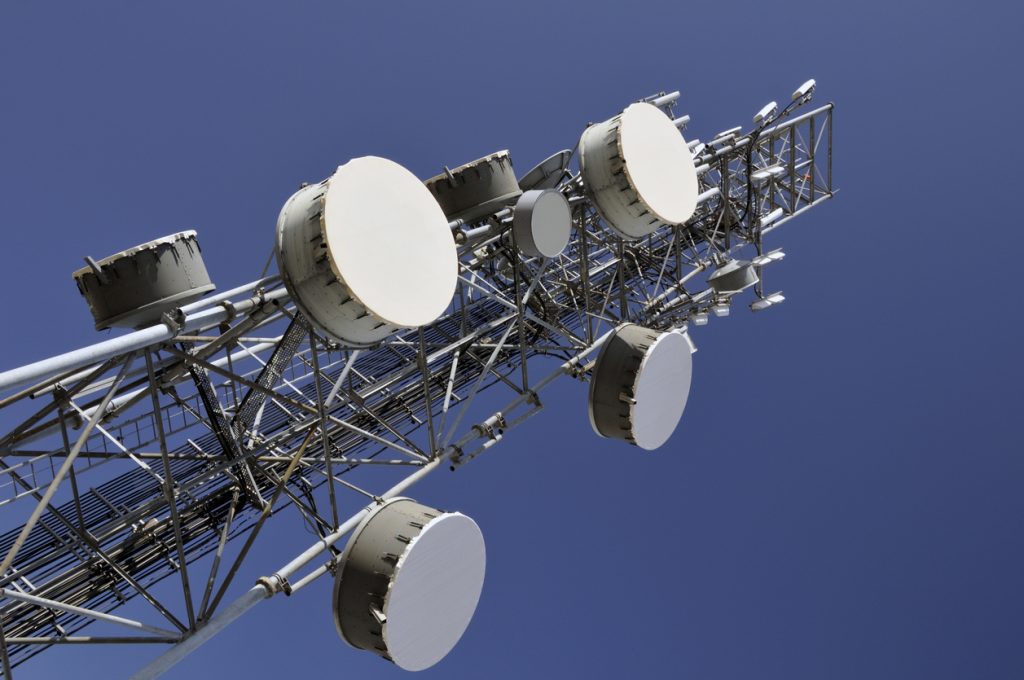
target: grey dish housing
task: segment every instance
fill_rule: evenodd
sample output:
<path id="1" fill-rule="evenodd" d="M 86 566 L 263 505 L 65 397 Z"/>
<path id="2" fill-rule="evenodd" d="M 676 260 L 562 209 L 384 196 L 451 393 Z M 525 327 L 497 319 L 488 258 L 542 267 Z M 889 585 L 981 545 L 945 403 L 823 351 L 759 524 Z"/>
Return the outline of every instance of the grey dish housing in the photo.
<path id="1" fill-rule="evenodd" d="M 728 295 L 740 292 L 756 284 L 759 279 L 756 269 L 749 261 L 741 260 L 730 260 L 718 268 L 707 279 L 708 284 L 716 293 Z"/>
<path id="2" fill-rule="evenodd" d="M 73 273 L 73 277 L 81 294 L 86 299 L 98 330 L 114 327 L 144 328 L 158 323 L 163 314 L 197 299 L 216 289 L 206 270 L 195 231 L 185 231 L 142 244 L 103 259 Z"/>
<path id="3" fill-rule="evenodd" d="M 446 512 L 425 506 L 407 498 L 394 498 L 374 507 L 352 534 L 337 566 L 333 602 L 334 619 L 339 636 L 352 646 L 375 653 L 407 671 L 423 670 L 439 662 L 457 644 L 474 613 L 483 583 L 485 564 L 485 550 L 481 532 L 473 520 L 460 513 Z"/>
<path id="4" fill-rule="evenodd" d="M 620 326 L 604 343 L 593 368 L 588 401 L 589 418 L 594 431 L 601 436 L 625 441 L 647 450 L 654 450 L 666 442 L 675 429 L 685 408 L 689 393 L 692 374 L 692 353 L 695 349 L 686 334 L 672 331 L 659 331 L 628 323 Z"/>
<path id="5" fill-rule="evenodd" d="M 375 509 L 354 532 L 344 552 L 336 577 L 333 602 L 336 628 L 341 638 L 354 647 L 373 652 L 389 660 L 390 656 L 382 636 L 385 613 L 384 601 L 399 558 L 406 549 L 411 538 L 442 512 L 419 504 L 407 498 L 397 498 Z"/>
<path id="6" fill-rule="evenodd" d="M 275 253 L 283 281 L 293 301 L 306 318 L 326 334 L 348 346 L 361 348 L 375 345 L 399 329 L 375 315 L 354 296 L 332 269 L 326 254 L 323 219 L 325 198 L 330 178 L 321 182 L 303 187 L 288 199 L 280 212 L 276 229 Z"/>
<path id="7" fill-rule="evenodd" d="M 561 253 L 569 242 L 572 226 L 571 210 L 568 201 L 562 193 L 552 188 L 542 190 L 528 190 L 517 200 L 513 213 L 513 230 L 518 248 L 527 255 L 538 257 L 555 257 Z"/>
<path id="8" fill-rule="evenodd" d="M 467 223 L 472 223 L 497 212 L 515 202 L 522 192 L 515 175 L 510 154 L 506 149 L 448 171 L 424 181 L 426 186 L 437 201 L 449 220 L 461 220 Z"/>

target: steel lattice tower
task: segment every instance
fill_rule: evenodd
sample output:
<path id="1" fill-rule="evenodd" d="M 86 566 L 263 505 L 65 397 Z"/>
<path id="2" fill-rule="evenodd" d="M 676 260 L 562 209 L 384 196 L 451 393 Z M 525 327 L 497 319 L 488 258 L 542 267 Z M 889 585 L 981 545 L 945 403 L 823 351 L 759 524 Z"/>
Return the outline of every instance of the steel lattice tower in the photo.
<path id="1" fill-rule="evenodd" d="M 556 256 L 530 255 L 512 234 L 510 208 L 450 223 L 459 261 L 453 301 L 439 319 L 360 349 L 339 343 L 305 318 L 278 274 L 265 272 L 254 281 L 173 309 L 148 327 L 0 374 L 0 502 L 18 522 L 0 537 L 0 649 L 5 674 L 55 644 L 155 643 L 166 652 L 138 677 L 157 675 L 257 603 L 281 593 L 288 595 L 336 569 L 343 540 L 373 506 L 401 494 L 435 469 L 462 466 L 502 441 L 543 407 L 544 388 L 560 377 L 589 382 L 601 346 L 624 321 L 661 332 L 698 326 L 740 304 L 758 311 L 782 302 L 783 296 L 766 288 L 766 268 L 783 255 L 767 246 L 768 237 L 781 226 L 832 196 L 832 104 L 810 108 L 812 85 L 781 109 L 766 106 L 749 132 L 736 128 L 688 145 L 698 181 L 695 213 L 683 224 L 663 225 L 640 238 L 624 238 L 608 225 L 567 150 L 543 177 L 571 207 L 571 231 L 567 246 Z M 307 550 L 265 570 L 267 576 L 232 601 L 234 579 L 266 521 L 286 510 L 300 515 L 320 536 Z M 745 294 L 712 285 L 707 277 L 741 260 L 755 273 Z M 643 100 L 665 112 L 681 130 L 690 118 L 673 114 L 679 93 L 660 93 Z M 119 617 L 117 608 L 137 598 L 149 603 L 152 623 Z M 180 584 L 175 602 L 153 596 L 153 584 L 169 578 Z M 124 636 L 92 636 L 87 627 L 97 620 L 122 626 Z"/>

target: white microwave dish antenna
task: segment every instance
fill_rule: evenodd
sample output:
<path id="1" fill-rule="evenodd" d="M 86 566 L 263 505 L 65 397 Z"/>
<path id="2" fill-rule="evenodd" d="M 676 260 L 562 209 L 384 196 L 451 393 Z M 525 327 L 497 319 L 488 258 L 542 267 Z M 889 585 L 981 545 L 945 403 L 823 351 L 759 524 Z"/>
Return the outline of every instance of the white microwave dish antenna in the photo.
<path id="1" fill-rule="evenodd" d="M 656 106 L 646 103 L 635 103 L 626 108 L 619 116 L 587 128 L 580 139 L 580 161 L 583 180 L 599 211 L 614 232 L 626 239 L 636 239 L 651 233 L 662 226 L 682 224 L 692 216 L 696 208 L 698 185 L 694 162 L 686 141 L 671 119 Z"/>
<path id="2" fill-rule="evenodd" d="M 416 328 L 436 320 L 449 305 L 455 290 L 458 269 L 456 249 L 448 222 L 438 203 L 419 179 L 399 164 L 379 157 L 362 157 L 341 165 L 329 179 L 296 192 L 283 207 L 277 226 L 277 257 L 284 279 L 297 304 L 314 324 L 338 341 L 355 347 L 377 343 L 401 328 Z"/>

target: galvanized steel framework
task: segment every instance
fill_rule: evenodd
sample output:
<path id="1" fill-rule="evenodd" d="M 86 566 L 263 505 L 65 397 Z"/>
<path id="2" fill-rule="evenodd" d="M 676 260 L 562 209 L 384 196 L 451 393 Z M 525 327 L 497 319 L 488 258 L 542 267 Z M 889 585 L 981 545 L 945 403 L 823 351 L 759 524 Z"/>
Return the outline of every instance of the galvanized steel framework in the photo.
<path id="1" fill-rule="evenodd" d="M 278 277 L 270 276 L 185 307 L 163 324 L 0 374 L 0 411 L 7 430 L 0 438 L 0 506 L 19 502 L 27 521 L 0 536 L 0 656 L 4 673 L 56 644 L 153 643 L 172 647 L 137 677 L 154 677 L 264 598 L 293 592 L 332 570 L 338 541 L 355 526 L 367 507 L 404 490 L 437 467 L 457 468 L 493 446 L 542 407 L 542 389 L 559 376 L 587 380 L 597 347 L 614 327 L 626 320 L 659 329 L 679 328 L 726 311 L 733 301 L 707 287 L 703 275 L 730 258 L 765 256 L 764 236 L 832 195 L 832 104 L 806 111 L 804 96 L 750 131 L 729 130 L 704 144 L 691 142 L 701 190 L 697 212 L 685 225 L 662 228 L 639 241 L 625 242 L 606 231 L 577 174 L 567 170 L 560 185 L 574 212 L 571 244 L 551 260 L 517 255 L 506 216 L 475 225 L 452 224 L 461 257 L 457 293 L 446 315 L 424 328 L 399 333 L 372 350 L 343 349 L 317 333 L 296 311 Z M 319 538 L 303 553 L 230 602 L 236 575 L 267 519 L 284 511 L 297 513 Z M 149 604 L 150 624 L 111 613 L 137 597 Z M 756 259 L 761 282 L 743 300 L 780 300 L 765 288 L 765 267 L 773 258 Z M 154 596 L 153 585 L 169 576 L 177 581 L 175 602 Z M 84 628 L 97 620 L 122 627 L 122 635 L 88 635 Z M 678 92 L 648 97 L 672 116 Z"/>

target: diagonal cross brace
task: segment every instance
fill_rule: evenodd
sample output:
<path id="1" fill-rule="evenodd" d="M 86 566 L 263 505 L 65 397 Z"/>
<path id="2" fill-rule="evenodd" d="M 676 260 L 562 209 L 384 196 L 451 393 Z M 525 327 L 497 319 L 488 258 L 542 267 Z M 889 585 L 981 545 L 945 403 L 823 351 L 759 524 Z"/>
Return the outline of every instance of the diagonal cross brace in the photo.
<path id="1" fill-rule="evenodd" d="M 264 502 L 259 487 L 256 482 L 249 462 L 244 459 L 243 453 L 210 380 L 206 369 L 198 364 L 189 364 L 189 370 L 218 441 L 225 455 L 230 459 L 238 461 L 232 468 L 248 500 L 257 508 L 263 508 Z M 183 351 L 192 355 L 193 349 L 191 343 L 181 343 Z"/>

